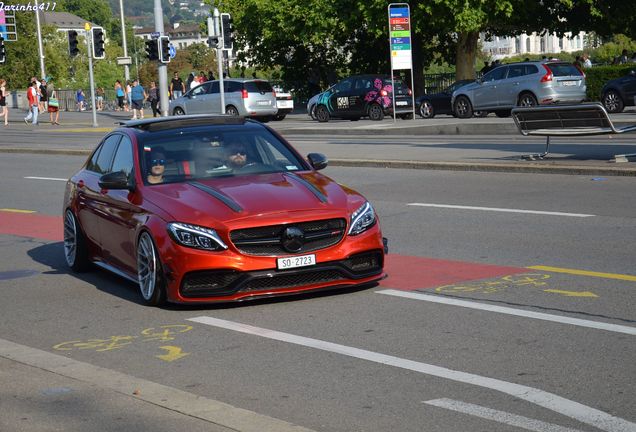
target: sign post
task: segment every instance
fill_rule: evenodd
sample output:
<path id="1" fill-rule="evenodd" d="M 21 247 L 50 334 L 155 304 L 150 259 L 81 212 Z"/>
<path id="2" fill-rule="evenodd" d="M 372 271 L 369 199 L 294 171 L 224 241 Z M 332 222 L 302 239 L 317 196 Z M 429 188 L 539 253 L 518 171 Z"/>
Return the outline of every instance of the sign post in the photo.
<path id="1" fill-rule="evenodd" d="M 389 39 L 391 58 L 391 76 L 393 89 L 395 89 L 394 74 L 394 70 L 410 70 L 411 80 L 413 118 L 415 118 L 414 87 L 412 59 L 411 26 L 410 9 L 408 3 L 390 3 L 388 7 L 389 31 Z M 396 120 L 395 97 L 395 91 L 393 91 L 393 113 L 394 121 Z"/>

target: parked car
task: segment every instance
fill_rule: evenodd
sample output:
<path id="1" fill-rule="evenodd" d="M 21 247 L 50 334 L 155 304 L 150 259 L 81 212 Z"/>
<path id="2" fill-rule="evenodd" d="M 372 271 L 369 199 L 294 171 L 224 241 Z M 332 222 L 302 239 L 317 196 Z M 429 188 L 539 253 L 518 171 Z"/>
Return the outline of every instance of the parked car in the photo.
<path id="1" fill-rule="evenodd" d="M 230 115 L 255 118 L 264 121 L 272 120 L 278 112 L 275 92 L 268 81 L 259 79 L 235 78 L 224 79 L 224 90 L 225 112 Z M 169 112 L 173 115 L 204 114 L 216 114 L 221 113 L 221 98 L 219 80 L 206 82 L 192 89 L 182 96 L 170 102 Z"/>
<path id="2" fill-rule="evenodd" d="M 426 94 L 417 98 L 415 102 L 416 106 L 416 112 L 423 118 L 432 118 L 439 114 L 444 114 L 455 115 L 452 108 L 451 99 L 453 92 L 460 87 L 466 85 L 475 81 L 476 80 L 460 80 L 453 83 L 438 93 Z M 483 116 L 481 112 L 476 112 L 475 116 Z M 487 115 L 487 112 L 482 113 Z"/>
<path id="3" fill-rule="evenodd" d="M 276 116 L 275 114 L 274 120 L 283 120 L 286 116 L 288 114 L 292 112 L 294 108 L 294 103 L 292 94 L 279 86 L 273 86 L 276 96 L 276 105 L 278 110 Z"/>
<path id="4" fill-rule="evenodd" d="M 555 60 L 537 62 L 522 62 L 502 65 L 488 72 L 480 79 L 475 82 L 462 87 L 453 92 L 452 101 L 453 110 L 459 118 L 470 118 L 478 110 L 492 112 L 501 117 L 509 116 L 511 109 L 517 106 L 531 106 L 564 103 L 580 103 L 586 99 L 586 85 L 584 73 L 573 64 Z"/>
<path id="5" fill-rule="evenodd" d="M 601 90 L 601 101 L 608 112 L 613 113 L 619 113 L 623 111 L 626 106 L 632 106 L 636 105 L 636 70 L 631 70 L 629 74 L 625 76 L 608 81 Z"/>
<path id="6" fill-rule="evenodd" d="M 80 170 L 67 181 L 63 205 L 64 219 L 64 255 L 67 265 L 75 272 L 87 270 L 95 264 L 138 284 L 141 296 L 146 304 L 228 302 L 369 284 L 386 277 L 383 269 L 386 240 L 382 236 L 378 218 L 371 204 L 360 194 L 320 173 L 329 163 L 324 155 L 310 152 L 305 160 L 285 139 L 260 122 L 238 117 L 199 115 L 130 121 L 104 137 Z"/>
<path id="7" fill-rule="evenodd" d="M 355 75 L 342 80 L 326 91 L 321 93 L 315 105 L 315 117 L 320 122 L 327 122 L 331 118 L 342 118 L 352 120 L 358 120 L 362 117 L 367 116 L 372 120 L 382 120 L 385 115 L 393 115 L 393 92 L 395 95 L 396 115 L 402 118 L 412 118 L 412 100 L 411 91 L 398 77 L 392 81 L 390 76 L 382 75 Z"/>

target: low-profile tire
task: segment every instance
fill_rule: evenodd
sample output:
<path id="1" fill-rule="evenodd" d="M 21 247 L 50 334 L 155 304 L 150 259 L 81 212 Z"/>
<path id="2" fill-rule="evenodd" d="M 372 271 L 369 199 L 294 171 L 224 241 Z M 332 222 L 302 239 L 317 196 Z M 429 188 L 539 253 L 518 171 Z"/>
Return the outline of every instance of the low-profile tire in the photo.
<path id="1" fill-rule="evenodd" d="M 611 90 L 603 95 L 602 100 L 603 105 L 609 113 L 621 113 L 624 109 L 624 103 L 619 93 L 615 90 Z"/>
<path id="2" fill-rule="evenodd" d="M 511 113 L 511 110 L 497 110 L 496 112 L 495 110 L 495 115 L 500 118 L 505 118 L 510 117 Z"/>
<path id="3" fill-rule="evenodd" d="M 462 95 L 457 97 L 454 104 L 454 111 L 458 118 L 466 119 L 472 117 L 473 113 L 473 109 L 472 105 L 470 101 L 467 97 Z"/>
<path id="4" fill-rule="evenodd" d="M 309 115 L 313 120 L 317 120 L 316 116 L 315 115 L 315 110 L 316 106 L 315 104 L 311 106 L 309 110 Z"/>
<path id="5" fill-rule="evenodd" d="M 330 118 L 330 115 L 326 106 L 324 105 L 319 105 L 315 107 L 315 113 L 316 119 L 320 122 L 328 122 Z"/>
<path id="6" fill-rule="evenodd" d="M 382 107 L 378 104 L 377 103 L 373 103 L 373 104 L 369 106 L 368 111 L 369 118 L 373 121 L 379 121 L 383 120 L 384 116 L 384 111 Z"/>
<path id="7" fill-rule="evenodd" d="M 137 270 L 140 293 L 143 300 L 146 304 L 153 306 L 159 306 L 165 303 L 166 299 L 166 282 L 158 252 L 150 234 L 145 231 L 139 237 L 137 248 Z"/>
<path id="8" fill-rule="evenodd" d="M 237 117 L 239 116 L 239 112 L 237 108 L 236 107 L 232 105 L 228 105 L 225 110 L 226 114 L 230 115 L 231 116 Z"/>
<path id="9" fill-rule="evenodd" d="M 519 95 L 518 102 L 518 106 L 521 107 L 533 107 L 538 105 L 538 103 L 536 97 L 531 93 L 526 92 Z"/>
<path id="10" fill-rule="evenodd" d="M 434 118 L 435 114 L 435 111 L 433 106 L 431 102 L 429 101 L 424 101 L 419 105 L 418 110 L 418 114 L 423 118 L 429 119 Z"/>
<path id="11" fill-rule="evenodd" d="M 70 209 L 67 209 L 65 213 L 64 224 L 64 252 L 67 265 L 75 272 L 81 272 L 85 271 L 89 268 L 90 264 L 88 257 L 88 252 L 84 235 L 73 213 Z"/>
<path id="12" fill-rule="evenodd" d="M 175 107 L 173 111 L 173 115 L 176 116 L 178 116 L 185 115 L 185 114 L 184 110 L 180 107 Z"/>

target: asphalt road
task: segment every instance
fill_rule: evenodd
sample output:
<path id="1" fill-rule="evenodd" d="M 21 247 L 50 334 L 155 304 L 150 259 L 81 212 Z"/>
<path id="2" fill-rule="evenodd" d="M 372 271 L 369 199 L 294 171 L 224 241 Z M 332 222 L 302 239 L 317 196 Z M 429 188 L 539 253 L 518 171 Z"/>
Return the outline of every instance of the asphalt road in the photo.
<path id="1" fill-rule="evenodd" d="M 441 431 L 636 431 L 636 368 L 636 317 L 633 298 L 636 227 L 633 178 L 328 167 L 325 173 L 364 193 L 375 205 L 390 246 L 387 267 L 391 276 L 376 287 L 334 294 L 265 301 L 236 306 L 148 308 L 140 304 L 135 285 L 100 270 L 76 276 L 65 269 L 61 241 L 61 209 L 64 181 L 85 159 L 77 156 L 4 154 L 0 158 L 0 293 L 0 388 L 0 430 L 161 430 L 190 430 Z"/>

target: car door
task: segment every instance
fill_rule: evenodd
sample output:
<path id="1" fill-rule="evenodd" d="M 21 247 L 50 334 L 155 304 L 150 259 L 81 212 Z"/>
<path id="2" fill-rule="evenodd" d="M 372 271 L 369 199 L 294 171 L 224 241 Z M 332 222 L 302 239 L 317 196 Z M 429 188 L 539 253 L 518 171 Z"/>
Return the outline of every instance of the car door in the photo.
<path id="1" fill-rule="evenodd" d="M 122 190 L 109 190 L 103 189 L 101 193 L 101 209 L 99 216 L 101 242 L 104 260 L 113 266 L 131 275 L 136 274 L 136 261 L 135 234 L 140 212 L 138 191 Z M 124 172 L 130 180 L 134 182 L 134 158 L 132 142 L 128 136 L 123 136 L 120 141 L 108 172 Z"/>
<path id="2" fill-rule="evenodd" d="M 186 109 L 186 114 L 202 114 L 211 112 L 211 96 L 209 93 L 211 82 L 206 82 L 196 87 L 189 92 L 185 103 Z"/>
<path id="3" fill-rule="evenodd" d="M 351 77 L 341 81 L 334 87 L 334 92 L 331 96 L 330 100 L 330 104 L 333 110 L 332 115 L 336 117 L 339 117 L 351 115 L 350 99 L 349 99 L 352 94 L 353 90 L 354 78 Z"/>
<path id="4" fill-rule="evenodd" d="M 517 105 L 517 99 L 525 74 L 525 66 L 522 64 L 512 64 L 508 66 L 508 71 L 505 79 L 501 79 L 497 85 L 498 102 L 498 106 L 502 108 L 510 108 Z"/>
<path id="5" fill-rule="evenodd" d="M 209 96 L 208 97 L 209 109 L 208 113 L 217 114 L 221 114 L 221 107 L 220 88 L 219 81 L 211 81 L 207 91 Z"/>
<path id="6" fill-rule="evenodd" d="M 499 90 L 498 86 L 507 75 L 508 67 L 506 66 L 500 66 L 484 75 L 479 85 L 474 89 L 473 109 L 477 110 L 497 108 L 499 103 L 499 98 L 498 94 Z"/>
<path id="7" fill-rule="evenodd" d="M 103 198 L 99 184 L 99 179 L 110 168 L 115 151 L 121 138 L 121 134 L 114 134 L 106 137 L 95 151 L 77 181 L 77 189 L 78 205 L 77 216 L 85 235 L 90 242 L 101 248 L 102 246 L 99 221 L 102 217 L 103 207 Z"/>
<path id="8" fill-rule="evenodd" d="M 626 99 L 625 103 L 627 105 L 631 104 L 636 105 L 636 74 L 631 74 L 624 77 L 619 81 L 619 85 L 623 88 Z"/>
<path id="9" fill-rule="evenodd" d="M 365 76 L 356 78 L 353 84 L 353 88 L 349 97 L 349 103 L 351 116 L 362 116 L 366 114 L 366 104 L 365 97 L 373 88 L 372 77 Z"/>

